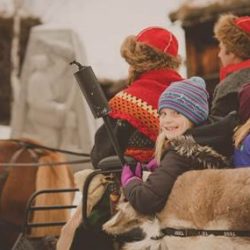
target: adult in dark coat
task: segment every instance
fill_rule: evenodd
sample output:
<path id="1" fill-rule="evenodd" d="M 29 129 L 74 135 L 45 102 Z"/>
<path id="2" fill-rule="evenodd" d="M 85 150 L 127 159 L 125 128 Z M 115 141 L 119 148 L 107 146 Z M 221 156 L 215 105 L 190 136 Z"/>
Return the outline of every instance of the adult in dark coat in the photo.
<path id="1" fill-rule="evenodd" d="M 220 71 L 220 83 L 216 86 L 213 97 L 211 111 L 211 115 L 224 116 L 234 110 L 238 110 L 239 106 L 238 95 L 238 91 L 243 84 L 250 82 L 250 16 L 239 17 L 229 14 L 221 16 L 215 26 L 214 30 L 215 36 L 219 42 L 220 51 L 218 55 L 222 63 L 222 67 Z"/>
<path id="2" fill-rule="evenodd" d="M 130 156 L 141 162 L 146 162 L 152 158 L 154 150 L 154 146 L 159 127 L 159 119 L 157 109 L 158 100 L 162 92 L 173 82 L 181 80 L 182 78 L 177 71 L 180 64 L 180 58 L 178 55 L 178 42 L 174 35 L 169 31 L 160 27 L 150 27 L 143 30 L 135 36 L 130 36 L 126 38 L 121 47 L 121 55 L 129 64 L 128 87 L 118 93 L 108 102 L 111 108 L 110 117 L 112 126 L 122 151 L 126 156 Z M 112 249 L 112 239 L 105 234 L 99 226 L 95 224 L 93 228 L 85 228 L 83 222 L 76 230 L 72 245 L 70 249 L 93 249 Z M 95 143 L 91 153 L 91 160 L 94 168 L 98 168 L 98 164 L 103 158 L 117 154 L 116 153 L 111 143 L 105 126 L 103 124 L 97 131 L 95 137 Z M 105 195 L 97 206 L 98 214 L 106 209 L 100 207 L 108 200 Z M 103 218 L 99 219 L 101 225 L 106 218 Z"/>
<path id="3" fill-rule="evenodd" d="M 109 102 L 111 109 L 110 115 L 112 127 L 120 145 L 122 151 L 126 156 L 130 156 L 141 162 L 146 162 L 152 158 L 155 142 L 158 132 L 158 122 L 157 104 L 160 94 L 173 82 L 181 80 L 183 78 L 176 72 L 180 64 L 180 59 L 178 55 L 178 43 L 174 35 L 168 30 L 158 27 L 150 27 L 143 30 L 136 36 L 130 36 L 126 38 L 121 47 L 121 54 L 129 64 L 128 87 L 116 94 Z M 91 162 L 96 169 L 99 161 L 108 156 L 115 155 L 115 151 L 109 139 L 104 125 L 100 127 L 95 136 L 95 143 L 91 153 Z"/>

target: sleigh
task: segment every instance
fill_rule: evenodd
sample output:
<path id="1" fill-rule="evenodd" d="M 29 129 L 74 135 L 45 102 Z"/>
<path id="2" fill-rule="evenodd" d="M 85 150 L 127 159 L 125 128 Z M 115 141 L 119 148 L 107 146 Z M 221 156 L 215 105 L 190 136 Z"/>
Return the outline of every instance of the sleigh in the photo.
<path id="1" fill-rule="evenodd" d="M 110 244 L 102 245 L 102 249 L 134 249 L 138 250 L 149 249 L 216 249 L 234 249 L 245 250 L 249 249 L 250 243 L 250 169 L 246 168 L 245 169 L 201 170 L 191 171 L 179 177 L 174 186 L 165 208 L 160 213 L 153 217 L 142 215 L 136 212 L 121 195 L 118 202 L 110 203 L 109 211 L 110 219 L 103 226 L 103 230 L 107 233 L 109 238 L 112 243 L 112 248 L 110 248 Z M 84 181 L 83 190 L 82 209 L 81 207 L 82 218 L 80 227 L 84 229 L 75 237 L 85 238 L 83 234 L 92 229 L 89 219 L 89 211 L 88 202 L 88 195 L 90 187 L 96 178 L 100 180 L 104 178 L 109 180 L 107 187 L 109 198 L 113 194 L 117 195 L 119 191 L 119 177 L 121 170 L 121 166 L 118 157 L 110 157 L 103 160 L 99 165 L 100 169 L 91 172 Z M 22 232 L 13 249 L 30 249 L 32 250 L 39 249 L 39 239 L 35 238 L 29 238 L 28 232 L 32 227 L 49 226 L 49 223 L 29 225 L 28 220 L 28 215 L 37 209 L 44 209 L 32 207 L 32 202 L 39 195 L 44 192 L 55 192 L 52 190 L 44 191 L 33 194 L 27 206 L 26 220 Z M 99 249 L 91 247 L 92 242 L 84 241 L 84 249 Z M 131 234 L 126 235 L 136 229 L 140 232 L 140 236 Z M 54 226 L 63 224 L 66 222 L 53 222 Z M 75 191 L 73 190 L 57 190 L 60 192 Z M 132 164 L 134 159 L 125 159 Z M 144 178 L 147 178 L 148 173 L 144 171 Z M 53 243 L 53 239 L 47 238 L 48 242 Z M 70 203 L 66 208 L 74 208 Z M 51 209 L 56 209 L 56 206 L 52 206 Z M 73 246 L 72 249 L 78 249 Z M 96 200 L 95 204 L 99 204 Z M 114 205 L 116 206 L 115 212 Z"/>
<path id="2" fill-rule="evenodd" d="M 102 228 L 105 233 L 107 233 L 110 240 L 106 246 L 102 244 L 100 249 L 124 249 L 128 250 L 165 249 L 173 250 L 180 249 L 211 249 L 215 250 L 230 249 L 248 250 L 250 246 L 250 168 L 243 168 L 241 169 L 218 169 L 198 170 L 190 171 L 182 175 L 177 179 L 166 205 L 162 211 L 153 216 L 147 216 L 140 214 L 131 207 L 121 194 L 119 201 L 115 203 L 116 209 L 114 210 L 112 202 L 110 208 L 110 219 L 103 224 Z M 110 195 L 118 190 L 114 188 L 114 184 L 119 190 L 119 184 L 117 180 L 121 171 L 121 166 L 117 157 L 109 157 L 100 163 L 100 169 L 93 172 L 87 178 L 83 187 L 82 214 L 81 230 L 76 233 L 74 241 L 78 237 L 84 239 L 84 235 L 88 230 L 92 230 L 89 220 L 88 203 L 87 199 L 88 195 L 88 190 L 93 179 L 97 177 L 101 179 L 111 175 L 110 183 L 112 188 L 108 190 Z M 99 249 L 98 244 L 91 242 L 87 242 L 86 239 L 81 242 L 82 249 Z M 142 174 L 144 179 L 148 178 L 149 172 L 146 171 Z M 73 242 L 72 250 L 80 249 Z M 130 165 L 134 163 L 130 158 Z"/>
<path id="3" fill-rule="evenodd" d="M 250 177 L 250 169 L 213 170 L 191 171 L 179 177 L 174 186 L 170 196 L 164 209 L 152 219 L 152 217 L 144 216 L 139 214 L 132 208 L 128 202 L 124 202 L 121 197 L 117 208 L 117 212 L 112 219 L 103 225 L 103 230 L 113 237 L 114 245 L 115 249 L 168 249 L 201 249 L 201 244 L 203 245 L 202 249 L 248 249 L 250 246 Z M 88 187 L 91 182 L 92 176 L 98 175 L 101 171 L 105 171 L 105 174 L 112 173 L 116 174 L 121 171 L 121 167 L 126 161 L 121 154 L 111 130 L 106 124 L 108 130 L 119 160 L 111 168 L 112 162 L 98 166 L 101 170 L 95 171 L 86 181 L 83 188 L 82 221 L 82 234 L 87 233 L 89 226 L 88 220 L 87 205 Z M 93 73 L 89 68 L 80 66 L 79 71 L 75 74 L 82 91 L 86 98 L 90 106 L 95 117 L 103 117 L 107 120 L 106 113 L 108 109 L 107 104 L 98 102 L 103 98 L 94 99 L 90 99 L 86 89 L 95 87 Z M 76 233 L 76 238 L 81 236 L 81 230 Z M 72 250 L 76 250 L 78 246 L 73 244 Z M 111 246 L 104 248 L 104 244 L 101 249 L 111 249 Z M 123 243 L 129 240 L 137 243 Z M 90 245 L 90 249 L 94 249 L 94 245 Z M 177 244 L 181 238 L 180 245 Z M 134 230 L 139 228 L 139 235 L 138 231 Z M 131 229 L 135 234 L 131 234 Z M 95 89 L 92 93 L 96 93 Z M 95 94 L 91 96 L 99 96 Z M 154 229 L 152 233 L 150 229 Z M 113 183 L 118 183 L 113 180 Z"/>
<path id="4" fill-rule="evenodd" d="M 92 171 L 85 179 L 81 187 L 82 191 L 81 222 L 76 230 L 70 250 L 85 249 L 100 249 L 105 250 L 120 249 L 135 250 L 158 249 L 248 249 L 250 241 L 250 195 L 249 191 L 250 181 L 250 170 L 212 170 L 192 171 L 183 175 L 177 180 L 167 203 L 162 212 L 153 217 L 144 216 L 137 213 L 120 195 L 120 188 L 119 179 L 122 166 L 125 162 L 133 166 L 134 160 L 124 158 L 119 149 L 116 139 L 112 133 L 107 115 L 109 111 L 106 101 L 98 91 L 93 73 L 89 68 L 80 65 L 76 77 L 95 117 L 103 117 L 106 126 L 118 156 L 105 159 L 99 163 L 98 170 Z M 105 193 L 109 199 L 109 216 L 101 226 L 102 235 L 99 242 L 100 230 L 96 231 L 91 222 L 90 213 L 93 209 L 99 206 L 100 197 L 90 204 L 90 194 L 91 185 L 95 179 L 106 182 Z M 28 239 L 24 231 L 19 239 Z M 92 241 L 89 237 L 90 232 L 95 236 Z"/>

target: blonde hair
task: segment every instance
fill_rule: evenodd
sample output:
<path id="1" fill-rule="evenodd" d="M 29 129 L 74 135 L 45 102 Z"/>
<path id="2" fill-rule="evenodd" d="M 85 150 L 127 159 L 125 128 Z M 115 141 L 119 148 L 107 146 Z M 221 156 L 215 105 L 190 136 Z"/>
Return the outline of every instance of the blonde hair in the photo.
<path id="1" fill-rule="evenodd" d="M 245 123 L 237 128 L 236 129 L 236 130 L 233 137 L 234 140 L 234 144 L 236 148 L 239 148 L 241 144 L 244 139 L 250 132 L 250 117 Z"/>
<path id="2" fill-rule="evenodd" d="M 168 145 L 168 140 L 167 140 L 165 135 L 164 132 L 160 132 L 156 140 L 155 147 L 155 157 L 158 164 L 160 164 L 160 161 L 165 150 L 167 149 Z"/>
<path id="3" fill-rule="evenodd" d="M 155 147 L 155 153 L 154 155 L 158 164 L 160 164 L 160 161 L 164 153 L 169 147 L 170 146 L 168 137 L 167 139 L 165 134 L 160 127 L 160 131 L 156 140 Z M 185 126 L 189 129 L 196 125 L 188 118 L 181 114 L 182 116 L 186 118 L 186 120 L 184 120 L 185 124 Z"/>

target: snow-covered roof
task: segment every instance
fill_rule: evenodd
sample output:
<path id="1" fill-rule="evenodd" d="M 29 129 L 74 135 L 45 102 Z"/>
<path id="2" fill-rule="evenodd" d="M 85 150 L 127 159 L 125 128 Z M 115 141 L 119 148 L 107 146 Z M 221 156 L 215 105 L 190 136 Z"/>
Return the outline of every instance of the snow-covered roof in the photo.
<path id="1" fill-rule="evenodd" d="M 17 8 L 20 10 L 19 14 L 24 18 L 32 17 L 37 18 L 38 16 L 33 14 L 35 13 L 30 9 L 28 3 L 27 5 L 27 0 L 16 0 L 14 3 L 14 0 L 0 0 L 0 17 L 7 18 L 13 17 L 15 12 L 16 7 Z"/>
<path id="2" fill-rule="evenodd" d="M 164 0 L 158 0 L 154 1 L 150 0 L 128 0 L 124 1 L 110 0 L 101 1 L 99 0 L 0 0 L 9 3 L 9 9 L 13 8 L 12 1 L 20 1 L 26 10 L 39 18 L 43 24 L 42 29 L 52 30 L 53 29 L 66 29 L 74 31 L 78 36 L 86 51 L 85 57 L 88 58 L 87 63 L 92 66 L 98 77 L 113 78 L 118 79 L 127 77 L 128 65 L 120 55 L 120 47 L 125 37 L 132 34 L 135 34 L 147 26 L 161 26 L 171 29 L 178 38 L 183 41 L 183 32 L 179 25 L 172 24 L 169 20 L 166 15 L 169 11 L 174 10 L 183 0 L 168 1 Z M 184 45 L 180 45 L 181 54 L 185 54 Z"/>
<path id="3" fill-rule="evenodd" d="M 250 0 L 210 0 L 206 1 L 200 0 L 186 0 L 181 6 L 180 8 L 175 11 L 170 13 L 169 17 L 172 22 L 179 20 L 181 21 L 183 27 L 195 25 L 195 24 L 205 22 L 209 20 L 213 20 L 217 18 L 221 13 L 229 12 L 233 13 L 237 15 L 250 15 Z"/>

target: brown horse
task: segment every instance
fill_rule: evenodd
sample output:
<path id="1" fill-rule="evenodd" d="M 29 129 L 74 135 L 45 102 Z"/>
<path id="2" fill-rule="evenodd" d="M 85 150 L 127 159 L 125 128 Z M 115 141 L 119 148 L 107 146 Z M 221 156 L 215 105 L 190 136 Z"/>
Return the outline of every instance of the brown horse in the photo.
<path id="1" fill-rule="evenodd" d="M 51 163 L 65 162 L 63 155 L 57 152 L 53 152 L 45 149 L 30 147 L 28 143 L 35 143 L 29 140 L 0 140 L 0 249 L 9 250 L 20 232 L 25 216 L 26 205 L 29 198 L 35 191 L 51 188 L 55 189 L 60 188 L 74 188 L 73 174 L 67 165 L 62 165 L 56 166 Z M 73 193 L 60 193 L 51 195 L 45 195 L 37 198 L 34 205 L 69 205 L 72 201 L 73 197 Z M 52 218 L 57 221 L 66 221 L 69 215 L 69 211 L 64 210 L 44 211 L 35 212 L 31 222 L 48 222 Z M 33 236 L 55 235 L 59 235 L 60 228 L 45 228 L 32 230 Z M 33 166 L 38 163 L 42 163 L 45 165 L 37 166 Z M 17 165 L 23 163 L 22 167 Z M 11 163 L 6 165 L 2 163 Z"/>

